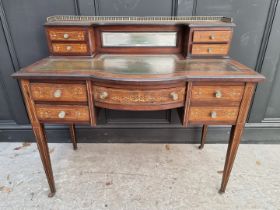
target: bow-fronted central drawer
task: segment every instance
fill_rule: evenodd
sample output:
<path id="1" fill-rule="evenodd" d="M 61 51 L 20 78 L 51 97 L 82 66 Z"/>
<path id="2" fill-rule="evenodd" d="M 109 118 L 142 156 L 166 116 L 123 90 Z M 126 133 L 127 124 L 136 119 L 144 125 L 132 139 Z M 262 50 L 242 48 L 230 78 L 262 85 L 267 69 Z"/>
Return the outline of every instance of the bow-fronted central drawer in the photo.
<path id="1" fill-rule="evenodd" d="M 141 110 L 147 110 L 164 109 L 171 108 L 180 107 L 184 105 L 185 97 L 185 86 L 157 89 L 140 89 L 126 88 L 128 89 L 97 86 L 94 86 L 94 98 L 96 106 L 107 108 L 114 108 L 126 110 L 136 109 Z"/>

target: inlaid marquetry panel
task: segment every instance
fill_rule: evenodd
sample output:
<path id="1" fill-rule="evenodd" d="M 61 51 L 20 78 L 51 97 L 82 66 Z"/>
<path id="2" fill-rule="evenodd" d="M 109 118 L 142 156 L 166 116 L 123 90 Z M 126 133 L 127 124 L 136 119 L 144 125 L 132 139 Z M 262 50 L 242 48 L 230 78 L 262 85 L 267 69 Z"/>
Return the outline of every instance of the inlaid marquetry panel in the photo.
<path id="1" fill-rule="evenodd" d="M 87 106 L 69 105 L 53 105 L 37 104 L 35 107 L 37 116 L 39 120 L 43 121 L 64 122 L 89 122 L 90 117 L 89 116 L 89 110 Z"/>
<path id="2" fill-rule="evenodd" d="M 61 101 L 82 102 L 86 102 L 87 100 L 87 94 L 86 85 L 84 84 L 66 84 L 46 83 L 31 83 L 30 87 L 33 100 L 38 101 Z"/>

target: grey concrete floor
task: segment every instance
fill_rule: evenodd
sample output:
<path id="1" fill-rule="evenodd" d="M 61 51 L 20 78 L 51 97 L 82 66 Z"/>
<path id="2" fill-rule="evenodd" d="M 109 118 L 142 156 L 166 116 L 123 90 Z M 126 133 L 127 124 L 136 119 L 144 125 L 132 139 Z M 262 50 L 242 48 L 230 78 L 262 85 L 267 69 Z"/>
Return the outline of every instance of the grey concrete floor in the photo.
<path id="1" fill-rule="evenodd" d="M 280 209 L 280 145 L 241 145 L 231 176 L 226 193 L 221 195 L 218 191 L 220 185 L 226 149 L 226 145 L 206 145 L 202 151 L 197 149 L 197 145 L 172 144 L 168 145 L 160 144 L 78 144 L 78 150 L 73 152 L 71 144 L 49 144 L 57 190 L 56 195 L 52 198 L 47 198 L 48 186 L 37 149 L 36 144 L 8 143 L 0 143 L 0 209 L 6 210 L 13 209 L 45 209 L 58 210 L 69 209 L 144 210 L 152 210 L 156 209 L 165 210 L 209 209 L 213 210 L 240 209 Z"/>

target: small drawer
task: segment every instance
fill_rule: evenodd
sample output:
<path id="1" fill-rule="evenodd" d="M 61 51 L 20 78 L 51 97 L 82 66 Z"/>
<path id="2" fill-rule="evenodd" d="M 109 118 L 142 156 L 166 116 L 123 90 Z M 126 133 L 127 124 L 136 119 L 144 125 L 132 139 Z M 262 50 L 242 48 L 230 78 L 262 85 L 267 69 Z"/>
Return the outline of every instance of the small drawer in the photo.
<path id="1" fill-rule="evenodd" d="M 244 89 L 244 86 L 228 86 L 217 85 L 213 86 L 194 86 L 192 87 L 191 96 L 191 100 L 194 101 L 241 101 Z"/>
<path id="2" fill-rule="evenodd" d="M 110 88 L 98 86 L 94 86 L 94 95 L 95 101 L 105 103 L 111 104 L 134 105 L 159 105 L 177 103 L 184 103 L 185 93 L 185 86 L 165 89 L 145 90 L 134 90 L 124 89 Z"/>
<path id="3" fill-rule="evenodd" d="M 225 31 L 194 31 L 193 34 L 193 42 L 229 42 L 231 40 L 232 32 L 233 31 L 227 30 Z"/>
<path id="4" fill-rule="evenodd" d="M 86 102 L 87 100 L 87 94 L 86 85 L 84 84 L 66 84 L 46 83 L 31 83 L 30 87 L 33 100 L 38 101 L 56 101 L 77 102 Z"/>
<path id="5" fill-rule="evenodd" d="M 63 43 L 51 43 L 52 47 L 53 53 L 64 54 L 83 54 L 88 53 L 88 46 L 87 44 L 83 44 L 79 43 L 80 44 L 74 43 L 65 44 Z"/>
<path id="6" fill-rule="evenodd" d="M 229 46 L 228 44 L 194 44 L 192 45 L 192 49 L 191 51 L 192 55 L 226 55 L 228 54 Z"/>
<path id="7" fill-rule="evenodd" d="M 85 41 L 86 33 L 85 31 L 76 31 L 58 30 L 48 30 L 49 39 L 52 41 Z"/>
<path id="8" fill-rule="evenodd" d="M 89 110 L 87 106 L 69 105 L 53 105 L 37 104 L 35 108 L 38 119 L 42 121 L 63 122 L 89 122 Z"/>
<path id="9" fill-rule="evenodd" d="M 239 107 L 190 107 L 189 121 L 191 122 L 198 123 L 217 122 L 230 123 L 234 123 L 236 120 L 238 115 Z"/>

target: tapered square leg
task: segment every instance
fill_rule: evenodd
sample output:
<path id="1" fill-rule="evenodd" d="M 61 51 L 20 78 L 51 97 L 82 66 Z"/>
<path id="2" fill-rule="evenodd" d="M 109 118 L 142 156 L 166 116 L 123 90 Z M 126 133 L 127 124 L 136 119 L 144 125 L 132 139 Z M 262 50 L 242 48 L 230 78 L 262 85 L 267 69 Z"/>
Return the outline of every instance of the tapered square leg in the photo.
<path id="1" fill-rule="evenodd" d="M 201 143 L 199 147 L 199 149 L 203 149 L 206 139 L 206 138 L 208 127 L 209 126 L 204 124 L 202 128 L 201 139 Z"/>
<path id="2" fill-rule="evenodd" d="M 76 125 L 72 124 L 70 126 L 70 131 L 71 141 L 73 145 L 73 149 L 76 150 L 77 150 L 77 144 L 76 133 L 75 126 Z"/>
<path id="3" fill-rule="evenodd" d="M 36 124 L 33 129 L 34 133 L 36 137 L 37 142 L 37 146 L 39 151 L 42 162 L 47 178 L 50 189 L 50 193 L 48 195 L 49 197 L 53 197 L 56 191 L 54 179 L 52 169 L 48 146 L 47 141 L 46 133 L 43 124 L 40 124 L 37 128 Z"/>
<path id="4" fill-rule="evenodd" d="M 226 159 L 224 167 L 223 176 L 220 191 L 220 193 L 224 193 L 228 182 L 229 178 L 233 165 L 237 152 L 240 142 L 244 127 L 244 124 L 238 124 L 232 126 L 231 131 L 230 138 L 227 151 Z"/>

